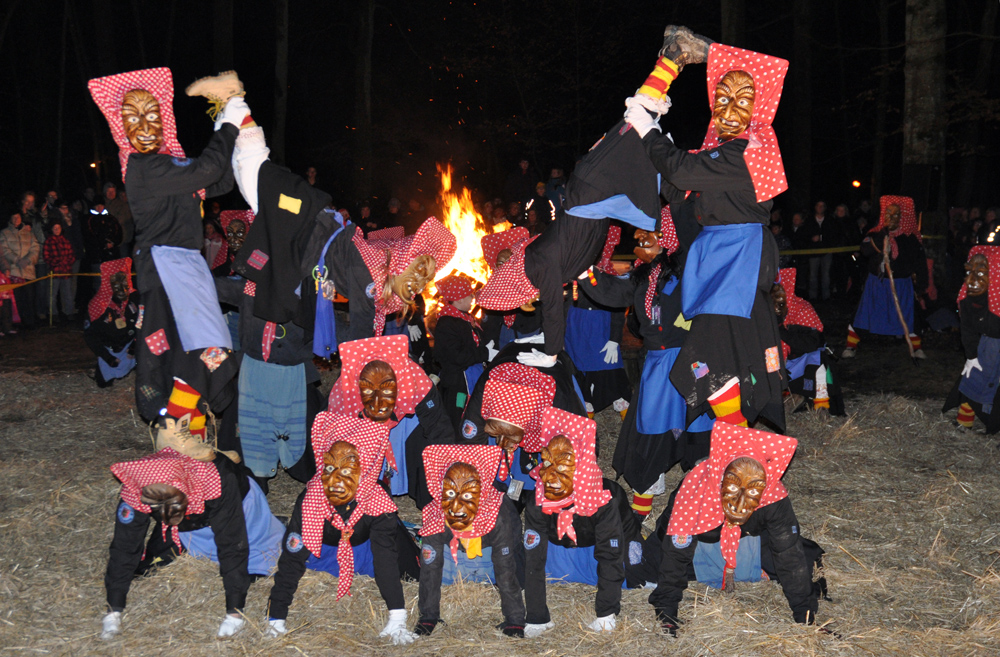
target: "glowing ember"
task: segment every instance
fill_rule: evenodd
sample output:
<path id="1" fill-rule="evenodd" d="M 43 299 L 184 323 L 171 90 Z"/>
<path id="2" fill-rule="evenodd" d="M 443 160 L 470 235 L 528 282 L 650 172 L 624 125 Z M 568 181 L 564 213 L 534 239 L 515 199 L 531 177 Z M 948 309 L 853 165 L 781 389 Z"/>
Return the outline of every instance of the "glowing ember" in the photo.
<path id="1" fill-rule="evenodd" d="M 492 225 L 488 226 L 474 207 L 469 189 L 463 187 L 460 193 L 452 192 L 452 168 L 449 164 L 443 167 L 439 164 L 437 168 L 441 181 L 441 190 L 439 194 L 440 206 L 442 210 L 440 220 L 455 236 L 457 243 L 456 253 L 446 269 L 436 271 L 435 280 L 439 280 L 451 274 L 461 273 L 475 280 L 481 285 L 487 281 L 489 271 L 482 256 L 481 237 L 494 232 Z M 436 286 L 428 285 L 424 293 L 427 304 L 426 314 L 432 313 L 436 304 L 432 299 L 437 293 Z"/>

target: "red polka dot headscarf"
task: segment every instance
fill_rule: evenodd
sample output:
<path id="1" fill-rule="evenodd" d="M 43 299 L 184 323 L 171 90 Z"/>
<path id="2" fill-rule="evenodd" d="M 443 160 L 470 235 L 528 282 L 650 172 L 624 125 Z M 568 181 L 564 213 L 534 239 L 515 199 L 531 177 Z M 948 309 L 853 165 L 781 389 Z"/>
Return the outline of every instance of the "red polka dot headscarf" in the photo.
<path id="1" fill-rule="evenodd" d="M 388 277 L 400 275 L 418 256 L 429 255 L 434 258 L 437 272 L 444 271 L 457 249 L 456 237 L 435 217 L 428 217 L 413 236 L 398 237 L 399 229 L 386 229 L 374 232 L 366 239 L 360 228 L 356 228 L 353 240 L 374 282 L 374 298 L 376 310 L 373 328 L 376 336 L 382 336 L 386 316 L 404 309 L 403 301 L 393 293 L 387 301 L 382 300 L 382 292 Z"/>
<path id="2" fill-rule="evenodd" d="M 664 205 L 661 210 L 660 220 L 658 229 L 660 233 L 657 243 L 665 252 L 668 256 L 674 253 L 679 247 L 679 242 L 669 205 Z M 652 317 L 652 307 L 656 292 L 656 287 L 662 268 L 662 263 L 658 263 L 650 269 L 647 289 L 645 295 L 645 311 L 647 317 Z M 637 259 L 632 268 L 642 265 L 642 261 Z"/>
<path id="3" fill-rule="evenodd" d="M 453 274 L 439 280 L 435 284 L 440 295 L 445 301 L 449 303 L 460 300 L 475 293 L 474 281 L 465 275 L 459 274 Z"/>
<path id="4" fill-rule="evenodd" d="M 503 231 L 486 235 L 481 238 L 481 245 L 483 252 L 483 256 L 487 265 L 491 271 L 496 269 L 496 260 L 502 250 L 507 249 L 512 249 L 516 243 L 529 239 L 530 235 L 528 230 L 523 227 L 516 227 Z"/>
<path id="5" fill-rule="evenodd" d="M 568 534 L 572 541 L 576 541 L 576 534 L 572 524 L 573 515 L 590 517 L 611 500 L 611 492 L 603 488 L 603 473 L 596 459 L 596 421 L 556 408 L 547 408 L 543 415 L 542 444 L 547 445 L 555 436 L 563 435 L 572 443 L 575 459 L 575 470 L 573 480 L 573 493 L 563 500 L 552 502 L 544 498 L 544 486 L 539 483 L 536 487 L 536 503 L 547 514 L 558 512 L 557 531 L 558 539 Z"/>
<path id="6" fill-rule="evenodd" d="M 235 211 L 229 210 L 220 212 L 219 220 L 223 230 L 227 229 L 230 223 L 234 220 L 238 220 L 243 221 L 248 230 L 255 218 L 255 216 L 252 210 Z"/>
<path id="7" fill-rule="evenodd" d="M 126 177 L 127 161 L 130 154 L 137 152 L 127 139 L 121 115 L 122 101 L 125 94 L 136 89 L 145 89 L 159 101 L 163 141 L 159 152 L 183 158 L 185 154 L 177 139 L 176 122 L 172 107 L 173 89 L 171 70 L 165 67 L 159 67 L 122 73 L 90 80 L 87 85 L 95 102 L 108 122 L 113 138 L 119 149 L 119 156 L 123 182 Z"/>
<path id="8" fill-rule="evenodd" d="M 542 440 L 542 424 L 544 410 L 552 406 L 555 394 L 556 386 L 554 378 L 534 368 L 516 362 L 500 364 L 491 370 L 484 389 L 481 413 L 484 420 L 495 419 L 509 423 L 524 430 L 524 436 L 520 446 L 524 452 L 537 453 L 545 443 Z"/>
<path id="9" fill-rule="evenodd" d="M 621 241 L 621 227 L 617 225 L 611 225 L 609 228 L 606 242 L 600 257 L 594 267 L 595 269 L 611 275 L 618 274 L 614 268 L 612 259 L 614 254 L 615 249 Z"/>
<path id="10" fill-rule="evenodd" d="M 802 326 L 809 327 L 821 332 L 824 330 L 821 320 L 811 304 L 795 294 L 796 268 L 790 267 L 779 269 L 779 282 L 786 294 L 788 312 L 783 324 L 786 328 L 792 326 Z"/>
<path id="11" fill-rule="evenodd" d="M 898 255 L 898 247 L 895 238 L 900 235 L 915 235 L 922 243 L 922 237 L 918 227 L 913 198 L 895 195 L 885 195 L 880 198 L 880 216 L 879 223 L 868 234 L 876 233 L 885 230 L 886 210 L 891 205 L 897 205 L 900 209 L 900 220 L 898 229 L 888 234 L 891 251 L 891 258 L 896 259 Z M 882 248 L 882 244 L 877 244 L 878 249 Z"/>
<path id="12" fill-rule="evenodd" d="M 217 467 L 212 463 L 196 460 L 167 447 L 140 459 L 113 464 L 109 469 L 122 484 L 121 499 L 134 509 L 146 514 L 151 514 L 151 508 L 141 501 L 143 487 L 155 484 L 165 484 L 177 488 L 186 495 L 188 503 L 186 515 L 196 515 L 205 512 L 205 501 L 222 497 L 221 480 Z M 181 548 L 177 526 L 170 528 L 175 543 Z M 165 538 L 169 527 L 163 525 L 162 530 Z"/>
<path id="13" fill-rule="evenodd" d="M 364 410 L 358 381 L 362 370 L 373 360 L 380 360 L 389 364 L 395 374 L 397 382 L 397 396 L 394 414 L 397 419 L 415 413 L 416 406 L 426 397 L 431 388 L 432 383 L 422 368 L 410 359 L 408 354 L 409 342 L 407 335 L 393 335 L 352 341 L 340 344 L 339 351 L 342 365 L 341 374 L 331 390 L 329 398 L 329 410 L 350 416 L 356 416 Z"/>
<path id="14" fill-rule="evenodd" d="M 969 253 L 969 260 L 976 255 L 982 255 L 986 257 L 988 263 L 990 280 L 988 291 L 988 303 L 990 312 L 1000 317 L 1000 246 L 990 246 L 980 245 L 972 247 Z M 964 280 L 957 298 L 959 304 L 967 295 L 967 286 Z"/>
<path id="15" fill-rule="evenodd" d="M 443 532 L 447 526 L 441 504 L 443 493 L 443 479 L 448 469 L 455 463 L 467 463 L 475 468 L 480 478 L 481 490 L 479 507 L 471 527 L 461 534 L 460 538 L 477 538 L 487 535 L 494 527 L 504 494 L 495 487 L 492 483 L 501 461 L 503 451 L 499 446 L 481 445 L 429 445 L 424 449 L 423 460 L 428 488 L 434 501 L 424 506 L 422 513 L 423 526 L 420 532 L 421 536 L 429 536 Z"/>
<path id="16" fill-rule="evenodd" d="M 741 532 L 739 526 L 727 526 L 721 500 L 721 489 L 724 472 L 730 463 L 741 457 L 749 457 L 759 462 L 765 470 L 767 479 L 758 509 L 783 499 L 789 495 L 780 480 L 793 456 L 797 446 L 796 438 L 737 426 L 716 421 L 712 433 L 709 459 L 698 464 L 686 475 L 676 496 L 667 531 L 670 536 L 694 536 L 721 526 L 721 547 L 727 568 L 735 568 L 737 550 Z"/>
<path id="17" fill-rule="evenodd" d="M 376 516 L 397 511 L 397 507 L 378 482 L 384 455 L 389 444 L 389 428 L 386 423 L 376 423 L 364 418 L 352 417 L 330 412 L 322 412 L 317 415 L 312 428 L 312 443 L 317 472 L 307 485 L 302 507 L 302 541 L 306 548 L 318 558 L 322 554 L 324 524 L 328 519 L 341 533 L 337 556 L 340 573 L 338 582 L 337 599 L 349 594 L 354 572 L 353 550 L 349 541 L 354 527 L 365 515 Z M 322 476 L 324 469 L 323 456 L 337 440 L 347 442 L 355 446 L 361 459 L 361 475 L 355 497 L 356 505 L 346 521 L 333 509 L 323 489 Z"/>
<path id="18" fill-rule="evenodd" d="M 512 254 L 509 260 L 499 269 L 494 271 L 483 288 L 478 291 L 476 298 L 476 304 L 488 310 L 506 311 L 516 309 L 539 296 L 539 290 L 532 285 L 525 272 L 525 248 L 539 236 L 535 236 L 528 240 L 516 243 L 511 249 Z"/>
<path id="19" fill-rule="evenodd" d="M 102 263 L 100 267 L 101 278 L 100 287 L 97 293 L 90 301 L 88 305 L 88 313 L 91 322 L 96 321 L 113 302 L 113 294 L 110 282 L 111 277 L 116 273 L 120 272 L 125 273 L 129 295 L 133 290 L 131 272 L 132 259 L 127 257 Z"/>
<path id="20" fill-rule="evenodd" d="M 714 104 L 716 87 L 723 77 L 731 70 L 742 70 L 753 76 L 755 93 L 753 113 L 749 127 L 736 139 L 747 139 L 749 143 L 743 155 L 754 184 L 757 203 L 769 200 L 786 190 L 788 186 L 776 135 L 771 125 L 777 110 L 788 65 L 787 60 L 731 46 L 715 43 L 710 46 L 707 70 L 707 83 L 710 109 Z M 706 136 L 700 150 L 708 150 L 721 145 L 711 119 Z"/>

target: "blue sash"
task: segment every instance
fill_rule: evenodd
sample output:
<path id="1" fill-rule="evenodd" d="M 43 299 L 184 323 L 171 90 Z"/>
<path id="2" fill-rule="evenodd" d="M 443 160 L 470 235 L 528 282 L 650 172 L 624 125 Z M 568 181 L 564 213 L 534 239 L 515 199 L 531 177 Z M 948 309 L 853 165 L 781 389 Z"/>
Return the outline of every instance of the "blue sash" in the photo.
<path id="1" fill-rule="evenodd" d="M 249 546 L 248 572 L 255 575 L 270 576 L 275 569 L 280 555 L 285 527 L 270 511 L 266 498 L 256 482 L 250 478 L 250 489 L 243 501 L 243 509 Z M 179 537 L 184 548 L 194 557 L 205 557 L 218 564 L 217 549 L 213 531 L 210 526 L 198 530 L 179 533 Z"/>
<path id="2" fill-rule="evenodd" d="M 703 227 L 691 247 L 685 263 L 682 285 L 682 304 L 684 317 L 689 320 L 700 314 L 715 314 L 749 318 L 756 292 L 760 269 L 763 239 L 762 225 L 754 223 Z"/>

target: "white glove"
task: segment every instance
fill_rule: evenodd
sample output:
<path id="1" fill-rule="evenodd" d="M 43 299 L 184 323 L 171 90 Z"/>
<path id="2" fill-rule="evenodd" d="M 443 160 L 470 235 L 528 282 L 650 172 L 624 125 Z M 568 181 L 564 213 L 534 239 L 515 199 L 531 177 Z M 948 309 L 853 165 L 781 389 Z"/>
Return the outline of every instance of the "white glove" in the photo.
<path id="1" fill-rule="evenodd" d="M 495 348 L 495 344 L 492 339 L 486 346 L 488 353 L 488 361 L 492 361 L 496 355 L 500 352 Z"/>
<path id="2" fill-rule="evenodd" d="M 101 640 L 109 640 L 121 632 L 121 612 L 109 612 L 102 620 L 102 632 L 100 636 Z"/>
<path id="3" fill-rule="evenodd" d="M 554 627 L 554 622 L 551 621 L 543 624 L 538 624 L 526 623 L 524 627 L 524 634 L 526 638 L 534 638 L 539 636 L 546 631 Z"/>
<path id="4" fill-rule="evenodd" d="M 609 632 L 614 630 L 616 626 L 616 619 L 614 614 L 598 618 L 586 627 L 591 630 L 597 632 Z"/>
<path id="5" fill-rule="evenodd" d="M 419 325 L 408 325 L 407 329 L 409 334 L 410 341 L 414 342 L 419 341 L 422 336 L 422 332 Z"/>
<path id="6" fill-rule="evenodd" d="M 222 124 L 229 123 L 233 125 L 239 130 L 245 117 L 250 114 L 250 110 L 245 100 L 242 96 L 236 96 L 229 99 L 225 107 L 218 117 L 215 126 L 215 130 L 220 129 Z"/>
<path id="7" fill-rule="evenodd" d="M 619 343 L 609 340 L 602 349 L 600 353 L 604 353 L 604 362 L 610 364 L 616 364 L 619 359 Z"/>
<path id="8" fill-rule="evenodd" d="M 246 621 L 242 616 L 232 616 L 227 614 L 220 625 L 217 635 L 218 638 L 226 638 L 231 637 L 241 630 Z"/>
<path id="9" fill-rule="evenodd" d="M 633 126 L 641 138 L 646 136 L 653 129 L 661 131 L 658 121 L 654 119 L 644 107 L 633 98 L 630 98 L 625 101 L 628 108 L 624 116 L 625 120 Z"/>
<path id="10" fill-rule="evenodd" d="M 966 378 L 970 376 L 973 369 L 977 370 L 982 371 L 982 367 L 979 362 L 977 357 L 966 361 L 962 371 L 962 376 Z"/>
<path id="11" fill-rule="evenodd" d="M 390 637 L 394 645 L 403 645 L 412 643 L 418 636 L 414 633 L 406 629 L 407 611 L 404 609 L 389 610 L 389 620 L 379 635 L 381 637 Z"/>
<path id="12" fill-rule="evenodd" d="M 266 637 L 271 638 L 276 638 L 287 633 L 286 622 L 284 619 L 268 619 L 268 628 L 265 634 Z"/>
<path id="13" fill-rule="evenodd" d="M 558 356 L 549 356 L 533 348 L 530 353 L 523 352 L 518 354 L 517 360 L 522 364 L 534 367 L 547 368 L 554 366 Z"/>

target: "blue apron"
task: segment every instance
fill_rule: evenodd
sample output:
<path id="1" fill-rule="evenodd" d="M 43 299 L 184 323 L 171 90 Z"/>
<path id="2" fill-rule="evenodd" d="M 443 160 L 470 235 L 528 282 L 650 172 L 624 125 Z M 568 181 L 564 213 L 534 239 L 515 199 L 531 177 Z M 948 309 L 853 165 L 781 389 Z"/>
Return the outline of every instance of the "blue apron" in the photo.
<path id="1" fill-rule="evenodd" d="M 276 567 L 281 550 L 285 527 L 270 511 L 266 498 L 256 482 L 249 479 L 250 490 L 243 500 L 243 509 L 249 546 L 248 572 L 255 575 L 270 576 Z M 178 534 L 184 548 L 194 557 L 204 557 L 218 563 L 217 548 L 211 526 L 197 530 Z"/>
<path id="2" fill-rule="evenodd" d="M 390 430 L 389 437 L 390 444 L 398 471 L 394 473 L 390 479 L 390 494 L 394 496 L 407 495 L 409 491 L 407 470 L 406 451 L 405 445 L 409 436 L 419 424 L 419 419 L 414 415 L 408 415 L 403 418 Z M 383 462 L 382 473 L 383 475 L 389 464 Z"/>
<path id="3" fill-rule="evenodd" d="M 713 421 L 708 413 L 701 415 L 687 426 L 687 404 L 670 380 L 669 375 L 681 348 L 653 350 L 647 353 L 636 397 L 637 408 L 636 417 L 636 427 L 640 434 L 657 435 L 673 431 L 676 439 L 683 430 L 694 432 L 711 430 Z"/>
<path id="4" fill-rule="evenodd" d="M 860 303 L 852 326 L 856 329 L 862 329 L 878 335 L 901 336 L 905 333 L 900 323 L 899 316 L 896 310 L 889 279 L 879 277 L 869 273 L 865 283 Z M 913 331 L 914 297 L 912 281 L 909 277 L 895 280 L 895 288 L 899 301 L 903 316 L 907 324 L 907 331 Z"/>
<path id="5" fill-rule="evenodd" d="M 725 564 L 725 560 L 721 553 L 721 542 L 705 543 L 698 541 L 693 561 L 697 581 L 717 589 L 722 587 Z M 743 536 L 739 542 L 736 559 L 736 567 L 733 574 L 735 582 L 759 582 L 762 578 L 762 573 L 760 555 L 760 536 Z"/>
<path id="6" fill-rule="evenodd" d="M 566 320 L 565 339 L 565 350 L 579 371 L 590 372 L 619 369 L 624 366 L 624 359 L 620 357 L 617 363 L 605 363 L 602 350 L 610 338 L 611 322 L 611 312 L 599 309 L 589 310 L 571 306 Z"/>
<path id="7" fill-rule="evenodd" d="M 982 412 L 990 415 L 996 393 L 998 380 L 1000 380 L 1000 340 L 983 335 L 979 340 L 977 355 L 982 370 L 973 369 L 968 377 L 961 377 L 959 384 L 959 391 L 969 399 L 982 405 Z"/>
<path id="8" fill-rule="evenodd" d="M 478 381 L 484 372 L 484 365 L 481 363 L 476 363 L 464 370 L 464 375 L 467 386 L 467 393 L 470 397 L 475 387 Z"/>
<path id="9" fill-rule="evenodd" d="M 521 450 L 518 446 L 510 457 L 510 474 L 504 483 L 508 483 L 513 479 L 523 482 L 523 490 L 534 490 L 536 481 L 527 474 L 523 472 L 521 466 Z M 488 444 L 495 447 L 496 441 L 493 436 L 488 436 Z M 507 458 L 503 454 L 501 458 Z"/>
<path id="10" fill-rule="evenodd" d="M 317 557 L 310 553 L 306 562 L 306 568 L 317 571 L 325 572 L 335 577 L 340 577 L 339 565 L 337 560 L 338 546 L 332 546 L 324 544 L 321 551 L 321 556 Z M 354 556 L 354 573 L 374 578 L 374 571 L 373 558 L 371 550 L 370 541 L 366 541 L 358 545 L 352 547 Z"/>
<path id="11" fill-rule="evenodd" d="M 690 248 L 685 264 L 682 285 L 682 310 L 685 318 L 689 320 L 700 314 L 715 314 L 749 318 L 755 296 L 760 270 L 763 239 L 763 228 L 759 223 L 716 226 L 704 226 Z"/>
<path id="12" fill-rule="evenodd" d="M 460 575 L 462 580 L 468 582 L 474 582 L 495 583 L 494 567 L 492 561 L 492 547 L 482 546 L 482 556 L 473 559 L 469 558 L 461 548 L 457 553 L 458 564 L 452 559 L 448 542 L 442 548 L 443 555 L 437 555 L 444 559 L 442 573 L 442 585 L 450 585 L 456 582 Z"/>
<path id="13" fill-rule="evenodd" d="M 821 358 L 822 348 L 802 355 L 796 358 L 786 361 L 786 368 L 789 373 L 789 380 L 792 381 L 804 376 L 806 367 L 810 365 L 821 366 Z"/>
<path id="14" fill-rule="evenodd" d="M 98 358 L 98 364 L 101 374 L 105 381 L 110 381 L 116 379 L 122 378 L 128 374 L 136 365 L 136 361 L 135 357 L 128 354 L 128 350 L 134 341 L 130 341 L 121 351 L 117 352 L 112 351 L 108 346 L 104 348 L 120 361 L 116 367 L 109 366 L 103 359 Z"/>
<path id="15" fill-rule="evenodd" d="M 184 351 L 194 351 L 211 347 L 220 347 L 231 350 L 233 346 L 230 331 L 223 318 L 213 277 L 203 256 L 197 250 L 166 246 L 152 246 L 151 252 L 156 269 L 169 299 L 171 310 Z"/>

